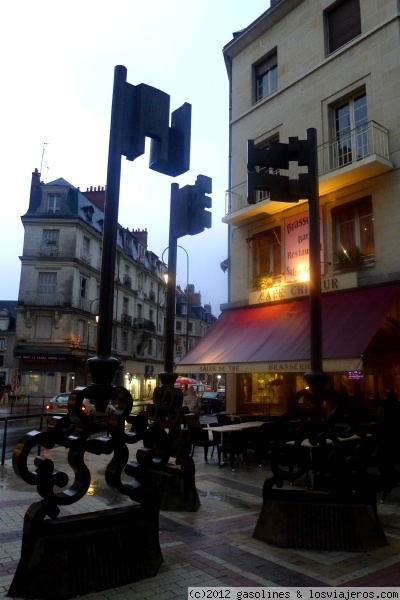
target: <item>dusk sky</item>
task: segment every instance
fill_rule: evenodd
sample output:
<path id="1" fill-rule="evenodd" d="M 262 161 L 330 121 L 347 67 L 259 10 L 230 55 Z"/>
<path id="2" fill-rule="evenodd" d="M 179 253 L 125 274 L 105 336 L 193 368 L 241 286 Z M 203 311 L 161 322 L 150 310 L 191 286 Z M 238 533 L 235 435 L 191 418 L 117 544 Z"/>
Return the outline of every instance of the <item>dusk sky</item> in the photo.
<path id="1" fill-rule="evenodd" d="M 1 147 L 3 171 L 2 252 L 0 286 L 0 299 L 17 300 L 23 239 L 23 229 L 20 217 L 27 211 L 32 170 L 42 167 L 42 181 L 49 182 L 62 177 L 83 191 L 92 186 L 106 186 L 106 176 L 113 79 L 116 64 L 127 67 L 127 81 L 134 85 L 144 83 L 160 89 L 171 96 L 171 112 L 187 101 L 192 107 L 191 165 L 187 174 L 173 178 L 153 172 L 148 168 L 149 152 L 132 162 L 122 159 L 119 223 L 124 227 L 148 230 L 148 248 L 161 258 L 168 243 L 169 210 L 171 183 L 193 185 L 198 174 L 208 175 L 213 181 L 212 229 L 198 235 L 180 238 L 178 242 L 189 254 L 189 280 L 201 294 L 203 303 L 210 303 L 214 314 L 218 316 L 220 304 L 227 301 L 227 276 L 220 268 L 220 264 L 227 256 L 227 226 L 221 223 L 225 210 L 225 195 L 228 179 L 228 80 L 222 53 L 222 47 L 232 39 L 232 33 L 246 27 L 270 6 L 267 0 L 152 0 L 146 2 L 119 0 L 112 2 L 85 0 L 62 3 L 44 0 L 23 1 L 1 5 L 0 45 L 2 58 L 3 86 L 1 120 Z M 178 249 L 177 282 L 186 287 L 186 254 Z"/>

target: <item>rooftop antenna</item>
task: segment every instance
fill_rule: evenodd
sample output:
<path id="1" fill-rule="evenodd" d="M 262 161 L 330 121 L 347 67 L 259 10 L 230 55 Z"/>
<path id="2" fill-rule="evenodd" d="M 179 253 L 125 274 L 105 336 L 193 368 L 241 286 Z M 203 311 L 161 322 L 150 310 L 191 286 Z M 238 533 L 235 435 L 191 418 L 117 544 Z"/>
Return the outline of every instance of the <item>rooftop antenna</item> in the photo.
<path id="1" fill-rule="evenodd" d="M 48 180 L 48 176 L 49 168 L 48 163 L 45 161 L 43 161 L 46 166 L 47 171 L 46 172 L 46 178 L 45 182 L 47 185 Z"/>
<path id="2" fill-rule="evenodd" d="M 43 145 L 41 161 L 40 168 L 40 175 L 42 172 L 43 160 L 45 149 L 45 145 L 49 144 L 46 142 L 44 142 Z"/>

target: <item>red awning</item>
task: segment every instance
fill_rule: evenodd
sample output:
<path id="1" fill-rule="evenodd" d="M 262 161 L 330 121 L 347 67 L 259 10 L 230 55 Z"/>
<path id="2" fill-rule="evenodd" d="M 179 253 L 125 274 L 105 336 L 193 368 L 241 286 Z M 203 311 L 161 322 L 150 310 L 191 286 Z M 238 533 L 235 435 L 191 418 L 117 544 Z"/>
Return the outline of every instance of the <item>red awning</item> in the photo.
<path id="1" fill-rule="evenodd" d="M 224 311 L 209 331 L 187 355 L 177 365 L 177 372 L 209 372 L 221 370 L 228 372 L 246 372 L 268 370 L 301 372 L 308 369 L 310 355 L 309 298 L 272 305 L 258 305 Z M 400 298 L 400 284 L 391 284 L 336 293 L 326 293 L 322 295 L 323 348 L 324 370 L 333 371 L 360 369 L 362 362 L 362 355 L 374 337 L 393 304 Z M 217 369 L 224 364 L 228 369 Z"/>

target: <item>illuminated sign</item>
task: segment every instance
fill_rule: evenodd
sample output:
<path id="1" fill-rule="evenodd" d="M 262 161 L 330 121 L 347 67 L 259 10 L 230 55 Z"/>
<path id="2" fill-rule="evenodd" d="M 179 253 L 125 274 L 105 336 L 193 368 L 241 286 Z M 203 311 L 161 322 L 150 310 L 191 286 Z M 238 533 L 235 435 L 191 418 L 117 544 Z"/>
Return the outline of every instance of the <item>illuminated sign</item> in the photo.
<path id="1" fill-rule="evenodd" d="M 361 370 L 354 370 L 352 371 L 348 371 L 348 379 L 351 380 L 364 380 L 364 372 Z"/>

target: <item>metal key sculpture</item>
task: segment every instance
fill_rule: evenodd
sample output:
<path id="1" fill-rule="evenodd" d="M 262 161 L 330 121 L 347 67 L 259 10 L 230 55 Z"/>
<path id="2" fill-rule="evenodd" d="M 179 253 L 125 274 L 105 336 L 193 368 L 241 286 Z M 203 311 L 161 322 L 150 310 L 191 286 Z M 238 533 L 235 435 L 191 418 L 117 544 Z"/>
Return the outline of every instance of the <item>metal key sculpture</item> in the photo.
<path id="1" fill-rule="evenodd" d="M 46 431 L 32 431 L 21 440 L 14 451 L 13 466 L 17 475 L 30 485 L 35 485 L 41 499 L 28 508 L 24 520 L 21 560 L 8 594 L 33 598 L 66 598 L 155 575 L 162 561 L 162 556 L 158 538 L 158 523 L 160 502 L 169 476 L 163 477 L 163 469 L 172 456 L 177 464 L 189 473 L 193 464 L 190 454 L 186 433 L 181 427 L 182 392 L 169 383 L 156 389 L 150 424 L 146 414 L 131 415 L 132 397 L 125 388 L 104 382 L 76 388 L 70 395 L 67 416 L 53 416 Z M 112 456 L 105 469 L 105 480 L 109 487 L 134 501 L 120 508 L 86 514 L 60 516 L 60 509 L 78 502 L 87 494 L 92 479 L 86 460 L 88 454 Z M 108 418 L 108 437 L 92 438 L 89 416 L 81 409 L 84 398 L 89 398 L 99 409 L 105 411 L 110 401 L 115 407 Z M 74 475 L 71 481 L 67 472 L 59 468 L 49 456 L 36 456 L 32 462 L 32 452 L 39 446 L 49 451 L 57 447 L 67 449 L 68 463 Z M 94 548 L 98 564 L 89 570 L 82 554 L 83 548 Z M 55 564 L 64 564 L 66 571 L 74 570 L 80 575 L 63 583 Z M 101 373 L 107 359 L 97 357 L 91 360 L 92 374 L 96 382 L 96 372 Z M 129 448 L 139 443 L 135 461 L 131 461 Z M 112 541 L 111 549 L 104 542 L 104 536 Z M 175 377 L 164 375 L 170 383 Z M 130 431 L 125 431 L 126 423 L 130 423 Z M 85 568 L 89 575 L 81 573 Z"/>

